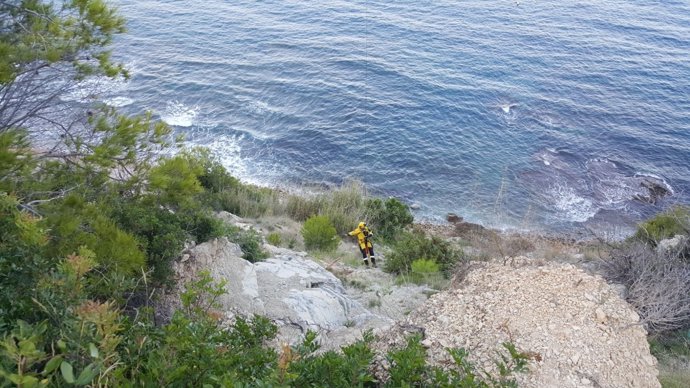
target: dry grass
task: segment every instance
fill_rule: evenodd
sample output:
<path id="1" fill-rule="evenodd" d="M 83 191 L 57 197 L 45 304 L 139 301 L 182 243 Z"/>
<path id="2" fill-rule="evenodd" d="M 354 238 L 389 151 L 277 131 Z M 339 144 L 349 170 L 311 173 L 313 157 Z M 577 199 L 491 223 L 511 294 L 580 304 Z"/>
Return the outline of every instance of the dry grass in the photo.
<path id="1" fill-rule="evenodd" d="M 264 238 L 271 233 L 276 233 L 280 236 L 281 246 L 291 249 L 302 251 L 304 250 L 304 243 L 300 232 L 302 224 L 285 216 L 264 216 L 250 221 L 255 224 L 264 236 Z"/>
<path id="2" fill-rule="evenodd" d="M 563 239 L 546 237 L 532 234 L 504 233 L 488 229 L 480 225 L 464 222 L 448 225 L 425 225 L 421 226 L 427 233 L 449 239 L 466 254 L 470 260 L 483 261 L 499 258 L 523 256 L 568 262 L 572 262 L 584 259 L 585 255 L 580 252 L 590 245 L 583 243 L 579 243 Z"/>
<path id="3" fill-rule="evenodd" d="M 353 229 L 364 216 L 364 206 L 367 193 L 362 183 L 355 181 L 351 181 L 336 189 L 318 194 L 308 195 L 289 195 L 285 201 L 285 205 L 283 209 L 277 210 L 283 213 L 298 221 L 304 221 L 314 215 L 327 215 L 339 234 L 345 233 Z"/>
<path id="4" fill-rule="evenodd" d="M 663 387 L 676 388 L 681 388 L 690 387 L 690 339 L 686 330 L 674 332 L 664 336 L 650 338 L 650 348 L 654 356 L 658 358 L 659 380 Z"/>
<path id="5" fill-rule="evenodd" d="M 680 369 L 670 368 L 666 366 L 659 364 L 659 380 L 663 388 L 685 388 L 690 387 L 690 368 Z"/>

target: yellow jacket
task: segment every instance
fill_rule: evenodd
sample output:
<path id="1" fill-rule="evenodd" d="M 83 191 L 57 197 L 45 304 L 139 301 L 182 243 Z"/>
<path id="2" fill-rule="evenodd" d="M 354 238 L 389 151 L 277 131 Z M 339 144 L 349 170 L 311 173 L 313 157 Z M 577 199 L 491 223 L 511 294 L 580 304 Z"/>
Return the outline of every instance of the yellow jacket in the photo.
<path id="1" fill-rule="evenodd" d="M 357 237 L 360 249 L 365 249 L 365 243 L 369 248 L 373 248 L 372 242 L 367 239 L 367 236 L 372 236 L 373 234 L 370 229 L 366 226 L 364 222 L 360 222 L 357 228 L 352 231 L 348 233 L 348 235 Z"/>

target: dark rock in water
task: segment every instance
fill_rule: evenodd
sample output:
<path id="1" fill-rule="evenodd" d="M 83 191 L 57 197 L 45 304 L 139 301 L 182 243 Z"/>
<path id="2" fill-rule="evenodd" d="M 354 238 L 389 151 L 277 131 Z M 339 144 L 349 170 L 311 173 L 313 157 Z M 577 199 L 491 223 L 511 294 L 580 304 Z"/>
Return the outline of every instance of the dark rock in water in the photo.
<path id="1" fill-rule="evenodd" d="M 455 224 L 455 231 L 460 235 L 464 235 L 470 233 L 477 233 L 481 234 L 486 233 L 491 231 L 480 224 L 471 223 L 467 222 L 460 222 Z"/>
<path id="2" fill-rule="evenodd" d="M 462 222 L 463 220 L 463 218 L 454 213 L 448 213 L 446 216 L 446 220 L 451 223 L 455 223 Z"/>
<path id="3" fill-rule="evenodd" d="M 644 202 L 652 204 L 656 204 L 659 200 L 671 194 L 671 191 L 666 187 L 662 183 L 654 181 L 650 179 L 644 179 L 640 182 L 640 186 L 641 186 L 648 190 L 648 195 L 638 194 L 634 195 L 633 199 Z"/>

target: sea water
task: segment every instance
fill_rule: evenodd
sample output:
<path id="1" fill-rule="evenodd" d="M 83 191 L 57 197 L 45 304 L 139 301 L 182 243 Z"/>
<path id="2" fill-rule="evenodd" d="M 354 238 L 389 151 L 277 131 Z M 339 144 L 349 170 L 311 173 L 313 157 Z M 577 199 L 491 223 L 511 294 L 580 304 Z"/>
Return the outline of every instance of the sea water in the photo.
<path id="1" fill-rule="evenodd" d="M 451 211 L 470 221 L 497 227 L 547 231 L 568 231 L 598 227 L 624 229 L 672 204 L 690 202 L 690 3 L 683 1 L 614 0 L 610 1 L 349 1 L 113 0 L 128 23 L 128 33 L 115 39 L 115 58 L 130 67 L 132 78 L 102 90 L 102 99 L 128 113 L 149 110 L 186 137 L 188 143 L 209 146 L 231 172 L 247 182 L 291 188 L 335 186 L 353 178 L 363 182 L 371 193 L 421 205 L 415 218 L 440 222 Z M 642 181 L 653 182 L 671 193 L 653 204 L 638 200 L 649 194 Z"/>

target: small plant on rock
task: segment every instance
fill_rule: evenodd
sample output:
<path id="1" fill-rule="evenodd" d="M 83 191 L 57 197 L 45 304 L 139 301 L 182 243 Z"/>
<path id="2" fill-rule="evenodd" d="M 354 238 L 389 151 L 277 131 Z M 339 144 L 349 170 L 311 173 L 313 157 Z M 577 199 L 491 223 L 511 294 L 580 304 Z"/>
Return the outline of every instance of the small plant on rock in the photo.
<path id="1" fill-rule="evenodd" d="M 274 232 L 267 235 L 266 240 L 269 244 L 276 246 L 280 246 L 282 244 L 282 240 L 280 234 Z"/>

